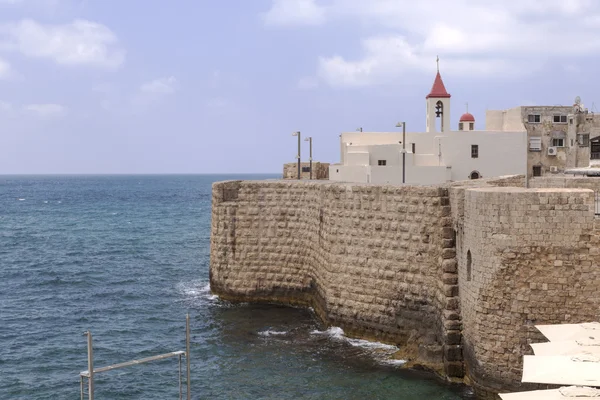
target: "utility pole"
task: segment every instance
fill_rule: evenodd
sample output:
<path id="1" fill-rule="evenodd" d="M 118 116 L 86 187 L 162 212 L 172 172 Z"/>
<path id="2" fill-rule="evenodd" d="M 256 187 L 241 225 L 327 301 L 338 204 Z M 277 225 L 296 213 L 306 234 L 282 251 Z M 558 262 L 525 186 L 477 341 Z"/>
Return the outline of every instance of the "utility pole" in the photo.
<path id="1" fill-rule="evenodd" d="M 402 182 L 404 185 L 406 181 L 405 178 L 405 170 L 406 162 L 405 164 L 406 152 L 405 141 L 406 127 L 406 123 L 404 122 L 398 122 L 395 127 L 400 127 L 401 125 L 403 130 L 402 149 L 402 178 Z"/>
<path id="2" fill-rule="evenodd" d="M 297 162 L 297 166 L 298 170 L 297 175 L 297 179 L 300 180 L 301 178 L 301 133 L 302 132 L 299 131 L 292 133 L 292 136 L 297 136 L 298 138 L 298 145 Z"/>
<path id="3" fill-rule="evenodd" d="M 310 176 L 310 180 L 314 179 L 313 178 L 312 163 L 312 137 L 309 137 L 304 140 L 309 142 L 309 162 Z"/>
<path id="4" fill-rule="evenodd" d="M 525 151 L 526 153 L 525 164 L 526 169 L 525 174 L 525 187 L 527 188 L 531 187 L 529 185 L 529 167 L 528 163 L 529 145 L 529 133 L 527 132 L 526 136 Z"/>

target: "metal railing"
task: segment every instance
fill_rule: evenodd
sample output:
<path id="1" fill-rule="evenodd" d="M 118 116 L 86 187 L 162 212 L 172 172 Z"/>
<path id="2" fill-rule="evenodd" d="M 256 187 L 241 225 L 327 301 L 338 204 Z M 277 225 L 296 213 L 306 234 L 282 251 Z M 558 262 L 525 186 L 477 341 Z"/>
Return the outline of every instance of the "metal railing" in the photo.
<path id="1" fill-rule="evenodd" d="M 96 374 L 130 366 L 137 365 L 149 362 L 167 359 L 173 357 L 178 357 L 179 361 L 179 399 L 183 400 L 182 379 L 182 356 L 186 358 L 186 390 L 187 400 L 191 399 L 190 361 L 190 332 L 189 313 L 186 316 L 186 351 L 177 351 L 149 357 L 111 365 L 95 369 L 93 366 L 93 349 L 92 334 L 90 330 L 83 334 L 87 336 L 88 356 L 88 370 L 80 372 L 80 399 L 84 400 L 85 390 L 84 378 L 88 379 L 88 389 L 87 394 L 89 400 L 94 400 L 94 377 Z"/>
<path id="2" fill-rule="evenodd" d="M 594 152 L 593 151 L 590 155 L 590 159 L 600 159 L 600 153 Z"/>

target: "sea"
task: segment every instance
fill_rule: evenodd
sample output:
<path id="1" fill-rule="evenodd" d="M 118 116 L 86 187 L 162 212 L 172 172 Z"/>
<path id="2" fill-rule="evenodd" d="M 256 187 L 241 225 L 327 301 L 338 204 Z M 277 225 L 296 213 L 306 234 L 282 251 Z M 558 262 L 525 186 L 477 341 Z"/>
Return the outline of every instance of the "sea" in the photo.
<path id="1" fill-rule="evenodd" d="M 186 313 L 190 316 L 191 339 L 190 376 L 192 399 L 382 399 L 449 400 L 473 398 L 469 388 L 447 384 L 427 373 L 400 369 L 400 363 L 389 358 L 395 347 L 346 337 L 340 328 L 322 326 L 311 310 L 270 305 L 232 304 L 220 300 L 209 291 L 209 264 L 212 182 L 235 179 L 274 179 L 280 175 L 138 175 L 0 176 L 0 399 L 80 399 L 80 372 L 87 370 L 87 331 L 92 332 L 95 368 L 184 349 Z M 95 399 L 179 399 L 179 366 L 177 357 L 97 374 L 95 380 Z M 182 379 L 185 389 L 185 358 Z"/>

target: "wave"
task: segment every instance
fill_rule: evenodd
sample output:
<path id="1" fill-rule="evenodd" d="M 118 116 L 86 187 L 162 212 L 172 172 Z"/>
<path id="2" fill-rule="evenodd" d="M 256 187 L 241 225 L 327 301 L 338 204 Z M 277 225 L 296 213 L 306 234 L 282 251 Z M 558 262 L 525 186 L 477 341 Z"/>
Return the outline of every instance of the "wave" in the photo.
<path id="1" fill-rule="evenodd" d="M 258 335 L 267 337 L 272 336 L 280 336 L 288 334 L 288 332 L 286 331 L 281 331 L 268 330 L 264 331 L 258 332 Z"/>
<path id="2" fill-rule="evenodd" d="M 361 348 L 370 352 L 379 363 L 395 366 L 400 366 L 406 363 L 406 360 L 400 360 L 391 358 L 392 354 L 399 350 L 397 346 L 360 339 L 352 339 L 346 337 L 342 328 L 338 327 L 331 327 L 324 331 L 314 330 L 310 332 L 313 335 L 328 336 L 331 340 L 342 341 L 351 345 L 352 346 Z"/>
<path id="3" fill-rule="evenodd" d="M 183 296 L 185 301 L 190 303 L 195 306 L 200 306 L 208 304 L 219 304 L 219 297 L 211 293 L 210 288 L 210 284 L 202 280 L 195 280 L 187 282 L 180 282 L 176 287 L 179 293 Z"/>

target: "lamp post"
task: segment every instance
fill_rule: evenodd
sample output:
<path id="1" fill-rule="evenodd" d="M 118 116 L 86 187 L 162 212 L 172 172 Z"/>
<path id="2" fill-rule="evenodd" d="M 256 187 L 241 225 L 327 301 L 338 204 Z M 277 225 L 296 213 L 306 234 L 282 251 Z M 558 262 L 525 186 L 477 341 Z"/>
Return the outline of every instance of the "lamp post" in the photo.
<path id="1" fill-rule="evenodd" d="M 302 132 L 298 131 L 292 133 L 292 136 L 297 136 L 298 138 L 298 145 L 297 162 L 297 166 L 298 170 L 297 175 L 297 179 L 300 180 L 301 178 L 301 133 Z"/>
<path id="2" fill-rule="evenodd" d="M 309 137 L 304 139 L 304 140 L 309 142 L 309 158 L 310 180 L 312 180 L 312 172 L 312 137 Z"/>
<path id="3" fill-rule="evenodd" d="M 402 174 L 402 183 L 405 184 L 405 165 L 406 165 L 405 161 L 406 151 L 405 144 L 405 140 L 406 126 L 405 128 L 406 123 L 404 122 L 398 122 L 395 127 L 398 127 L 402 126 L 403 137 L 402 142 L 402 169 L 403 167 Z"/>
<path id="4" fill-rule="evenodd" d="M 529 155 L 529 134 L 527 133 L 526 137 L 525 150 L 526 154 L 525 161 L 525 188 L 529 188 L 530 187 L 529 176 L 528 153 Z"/>

